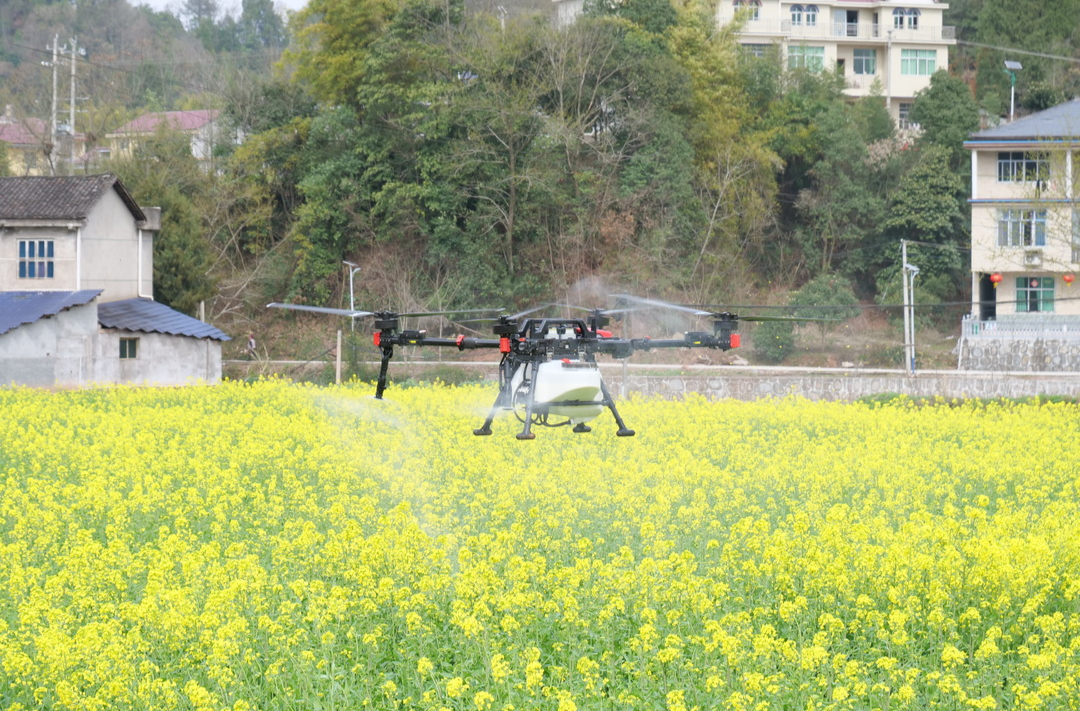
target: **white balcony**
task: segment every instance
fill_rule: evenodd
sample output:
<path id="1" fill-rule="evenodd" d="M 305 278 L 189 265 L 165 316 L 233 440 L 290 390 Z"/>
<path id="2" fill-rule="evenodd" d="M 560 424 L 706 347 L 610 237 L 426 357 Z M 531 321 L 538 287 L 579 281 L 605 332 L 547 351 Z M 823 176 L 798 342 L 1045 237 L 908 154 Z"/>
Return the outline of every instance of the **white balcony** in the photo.
<path id="1" fill-rule="evenodd" d="M 741 34 L 746 35 L 786 36 L 790 42 L 809 41 L 845 41 L 880 43 L 894 42 L 907 43 L 955 42 L 955 26 L 929 27 L 914 29 L 895 29 L 888 25 L 865 23 L 852 23 L 832 22 L 820 19 L 815 25 L 793 25 L 790 19 L 778 20 L 759 20 L 747 22 Z"/>

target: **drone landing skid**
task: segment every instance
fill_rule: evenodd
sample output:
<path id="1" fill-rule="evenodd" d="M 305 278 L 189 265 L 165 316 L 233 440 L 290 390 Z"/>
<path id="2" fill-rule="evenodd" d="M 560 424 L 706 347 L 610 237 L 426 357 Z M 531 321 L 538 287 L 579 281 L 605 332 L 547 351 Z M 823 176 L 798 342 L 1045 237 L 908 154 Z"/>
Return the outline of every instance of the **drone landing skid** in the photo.
<path id="1" fill-rule="evenodd" d="M 618 426 L 617 437 L 635 436 L 635 431 L 627 427 L 616 407 L 607 386 L 601 378 L 600 385 L 602 397 L 601 401 L 566 400 L 547 402 L 538 405 L 535 400 L 535 386 L 529 386 L 522 431 L 515 436 L 519 440 L 532 440 L 537 436 L 531 431 L 538 410 L 542 410 L 545 420 L 549 409 L 582 407 L 599 405 L 610 410 Z M 492 435 L 491 425 L 499 409 L 509 409 L 512 405 L 513 397 L 507 380 L 502 387 L 482 427 L 472 431 L 477 436 Z M 576 433 L 588 433 L 593 429 L 583 422 L 577 422 L 571 430 Z M 566 422 L 558 424 L 569 424 L 572 420 Z"/>

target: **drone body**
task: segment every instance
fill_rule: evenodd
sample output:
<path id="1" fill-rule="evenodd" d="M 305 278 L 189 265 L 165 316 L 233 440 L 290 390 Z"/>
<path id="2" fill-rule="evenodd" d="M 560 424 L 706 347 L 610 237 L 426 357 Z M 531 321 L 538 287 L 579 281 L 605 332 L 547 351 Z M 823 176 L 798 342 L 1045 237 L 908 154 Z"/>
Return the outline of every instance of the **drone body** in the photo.
<path id="1" fill-rule="evenodd" d="M 633 436 L 635 432 L 626 426 L 600 373 L 596 360 L 598 354 L 624 360 L 636 352 L 661 348 L 712 348 L 726 351 L 741 344 L 736 329 L 740 316 L 726 312 L 712 313 L 630 296 L 622 296 L 623 301 L 636 302 L 641 306 L 613 311 L 591 309 L 588 318 L 525 318 L 531 311 L 495 319 L 492 339 L 459 336 L 455 338 L 430 338 L 425 331 L 399 329 L 401 317 L 475 313 L 489 310 L 413 313 L 355 311 L 275 303 L 268 306 L 353 317 L 374 317 L 373 343 L 382 353 L 375 397 L 381 400 L 387 384 L 387 370 L 396 346 L 455 347 L 459 350 L 496 349 L 503 355 L 499 363 L 499 393 L 483 425 L 473 431 L 475 435 L 491 435 L 491 425 L 500 410 L 513 411 L 524 428 L 516 435 L 519 440 L 534 440 L 533 426 L 556 427 L 570 425 L 576 434 L 592 431 L 585 423 L 598 417 L 605 408 L 610 410 L 618 427 L 617 437 Z M 681 339 L 617 338 L 605 329 L 610 315 L 639 308 L 660 306 L 686 311 L 713 319 L 713 332 L 686 332 Z M 742 320 L 816 320 L 773 317 L 748 317 Z"/>

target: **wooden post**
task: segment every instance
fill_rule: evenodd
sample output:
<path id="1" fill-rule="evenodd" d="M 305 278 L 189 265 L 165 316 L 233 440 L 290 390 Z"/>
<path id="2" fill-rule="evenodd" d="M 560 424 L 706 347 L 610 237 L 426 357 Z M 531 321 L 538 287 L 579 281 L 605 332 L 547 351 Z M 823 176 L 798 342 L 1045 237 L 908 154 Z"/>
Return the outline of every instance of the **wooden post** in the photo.
<path id="1" fill-rule="evenodd" d="M 336 363 L 336 384 L 341 384 L 342 362 L 342 330 L 338 329 L 337 334 Z"/>

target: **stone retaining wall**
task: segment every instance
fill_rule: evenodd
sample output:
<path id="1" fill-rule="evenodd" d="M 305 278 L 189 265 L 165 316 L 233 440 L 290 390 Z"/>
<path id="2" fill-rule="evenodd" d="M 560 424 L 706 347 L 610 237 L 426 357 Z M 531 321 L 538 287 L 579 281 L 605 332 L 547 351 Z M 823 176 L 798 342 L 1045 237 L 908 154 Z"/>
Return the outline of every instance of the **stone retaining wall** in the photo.
<path id="1" fill-rule="evenodd" d="M 630 365 L 626 370 L 626 382 L 624 387 L 622 364 L 602 362 L 602 374 L 615 397 L 625 397 L 630 391 L 672 398 L 695 392 L 711 398 L 731 398 L 746 400 L 794 395 L 814 400 L 852 400 L 889 393 L 902 393 L 910 397 L 981 398 L 1052 396 L 1080 397 L 1080 373 L 952 371 L 921 371 L 915 377 L 896 370 L 718 366 L 696 366 Z M 392 365 L 391 376 L 395 378 L 421 374 L 431 367 L 460 367 L 478 371 L 488 380 L 497 380 L 497 363 L 399 361 Z M 244 366 L 258 366 L 256 373 L 280 372 L 299 377 L 295 364 L 250 363 L 229 361 L 230 367 L 245 370 Z M 315 363 L 308 366 L 324 369 L 333 363 Z"/>
<path id="2" fill-rule="evenodd" d="M 1080 372 L 1080 339 L 1070 339 L 983 337 L 962 337 L 957 347 L 959 356 L 958 367 L 963 370 L 1065 372 Z"/>
<path id="3" fill-rule="evenodd" d="M 913 376 L 874 374 L 818 374 L 804 373 L 789 375 L 770 373 L 733 373 L 725 375 L 629 375 L 625 388 L 618 373 L 605 373 L 605 378 L 614 394 L 632 392 L 669 397 L 681 396 L 687 393 L 699 393 L 708 397 L 753 400 L 765 397 L 784 397 L 793 395 L 815 400 L 846 401 L 888 393 L 901 393 L 910 397 L 983 398 L 1050 396 L 1080 397 L 1080 375 L 1066 376 L 1032 376 L 1013 374 L 932 373 Z"/>

